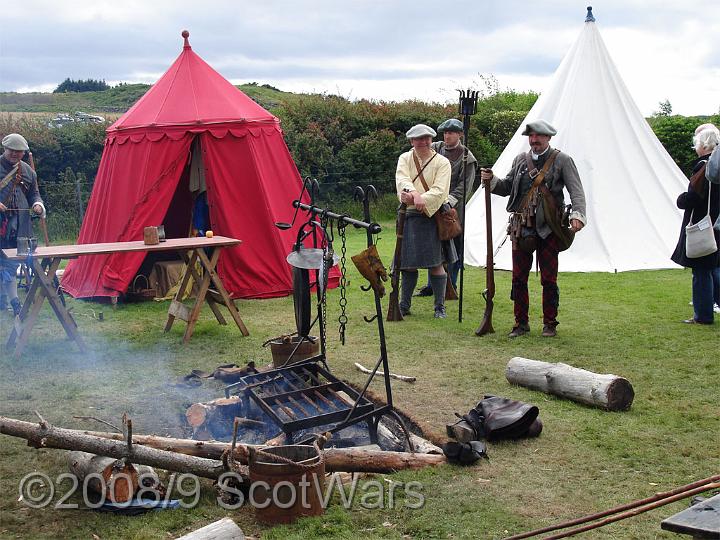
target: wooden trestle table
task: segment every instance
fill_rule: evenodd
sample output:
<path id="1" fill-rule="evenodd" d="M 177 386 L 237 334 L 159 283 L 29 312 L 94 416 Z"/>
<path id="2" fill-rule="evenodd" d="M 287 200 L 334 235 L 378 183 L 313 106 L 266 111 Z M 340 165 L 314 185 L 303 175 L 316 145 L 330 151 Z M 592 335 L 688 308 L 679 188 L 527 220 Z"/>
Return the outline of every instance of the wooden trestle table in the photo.
<path id="1" fill-rule="evenodd" d="M 250 335 L 236 307 L 223 285 L 216 271 L 217 262 L 222 248 L 237 246 L 242 242 L 236 239 L 219 236 L 210 238 L 201 237 L 172 239 L 153 245 L 147 245 L 141 241 L 51 246 L 39 248 L 30 256 L 18 256 L 15 249 L 3 249 L 3 255 L 10 260 L 31 265 L 33 277 L 24 303 L 6 344 L 8 349 L 14 348 L 15 357 L 19 357 L 25 347 L 42 305 L 46 298 L 70 339 L 76 342 L 81 351 L 85 352 L 87 348 L 72 316 L 62 303 L 53 283 L 62 259 L 73 259 L 81 256 L 136 252 L 177 251 L 182 257 L 187 267 L 177 292 L 171 302 L 164 331 L 170 331 L 176 317 L 188 323 L 183 340 L 188 343 L 192 335 L 204 302 L 208 303 L 219 324 L 227 324 L 218 306 L 225 305 L 243 336 Z M 198 285 L 195 301 L 191 307 L 181 303 L 192 276 Z M 198 260 L 203 269 L 202 277 L 196 270 Z M 215 290 L 209 290 L 212 281 Z"/>

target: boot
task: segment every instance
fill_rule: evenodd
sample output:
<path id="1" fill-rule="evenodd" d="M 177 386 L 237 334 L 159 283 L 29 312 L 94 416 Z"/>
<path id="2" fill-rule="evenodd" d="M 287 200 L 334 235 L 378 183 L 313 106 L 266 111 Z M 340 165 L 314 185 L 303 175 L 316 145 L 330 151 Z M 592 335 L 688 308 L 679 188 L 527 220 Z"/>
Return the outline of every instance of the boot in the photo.
<path id="1" fill-rule="evenodd" d="M 508 335 L 511 338 L 515 338 L 526 334 L 530 332 L 530 328 L 528 323 L 517 323 Z"/>
<path id="2" fill-rule="evenodd" d="M 442 275 L 431 275 L 430 279 L 434 295 L 434 314 L 435 318 L 446 318 L 445 306 L 444 306 L 447 278 L 447 274 Z"/>
<path id="3" fill-rule="evenodd" d="M 387 281 L 388 278 L 386 270 L 379 257 L 376 245 L 372 245 L 360 253 L 351 257 L 351 259 L 363 277 L 367 279 L 374 290 L 377 291 L 379 296 L 382 297 L 385 295 L 385 288 L 381 281 Z"/>
<path id="4" fill-rule="evenodd" d="M 15 298 L 11 299 L 10 304 L 12 308 L 14 317 L 15 316 L 19 316 L 22 306 L 20 302 L 19 298 L 15 297 Z"/>
<path id="5" fill-rule="evenodd" d="M 544 324 L 542 335 L 544 337 L 554 337 L 558 334 L 556 328 L 559 323 L 556 320 L 556 322 Z"/>
<path id="6" fill-rule="evenodd" d="M 431 285 L 428 284 L 418 289 L 414 296 L 419 297 L 425 297 L 432 296 L 433 294 L 433 290 Z"/>

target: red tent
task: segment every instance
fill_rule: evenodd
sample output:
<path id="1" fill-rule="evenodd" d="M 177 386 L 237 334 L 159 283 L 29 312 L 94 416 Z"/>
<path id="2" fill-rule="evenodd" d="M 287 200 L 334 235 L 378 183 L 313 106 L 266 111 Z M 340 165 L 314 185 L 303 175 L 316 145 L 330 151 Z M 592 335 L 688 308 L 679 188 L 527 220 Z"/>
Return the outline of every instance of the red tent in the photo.
<path id="1" fill-rule="evenodd" d="M 278 221 L 289 221 L 293 211 L 291 202 L 300 192 L 302 181 L 284 141 L 278 119 L 241 92 L 193 52 L 184 31 L 185 44 L 182 52 L 170 68 L 140 100 L 108 129 L 104 151 L 77 243 L 88 243 L 142 240 L 145 226 L 165 224 L 167 237 L 183 237 L 188 235 L 191 211 L 191 197 L 188 185 L 191 145 L 195 139 L 199 139 L 206 182 L 211 227 L 215 234 L 237 238 L 244 241 L 238 248 L 223 250 L 217 270 L 227 289 L 236 298 L 262 298 L 286 295 L 292 291 L 291 269 L 285 259 L 295 239 L 297 228 L 282 232 L 273 225 Z M 117 296 L 127 290 L 146 255 L 141 253 L 86 257 L 69 262 L 61 284 L 73 297 Z"/>

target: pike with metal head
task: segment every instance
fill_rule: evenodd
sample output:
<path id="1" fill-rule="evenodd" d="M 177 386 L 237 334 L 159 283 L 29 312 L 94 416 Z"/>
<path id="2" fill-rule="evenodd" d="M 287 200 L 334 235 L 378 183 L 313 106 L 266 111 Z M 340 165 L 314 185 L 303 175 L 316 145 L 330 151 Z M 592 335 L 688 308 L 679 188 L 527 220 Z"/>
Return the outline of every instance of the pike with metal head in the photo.
<path id="1" fill-rule="evenodd" d="M 462 166 L 463 196 L 462 200 L 461 233 L 461 241 L 463 248 L 460 255 L 459 280 L 460 284 L 459 289 L 458 322 L 462 322 L 463 305 L 464 261 L 465 214 L 466 209 L 467 189 L 467 183 L 466 172 L 468 153 L 468 135 L 471 116 L 475 114 L 477 110 L 478 91 L 473 91 L 469 90 L 459 90 L 459 112 L 463 117 L 463 126 L 464 146 Z"/>

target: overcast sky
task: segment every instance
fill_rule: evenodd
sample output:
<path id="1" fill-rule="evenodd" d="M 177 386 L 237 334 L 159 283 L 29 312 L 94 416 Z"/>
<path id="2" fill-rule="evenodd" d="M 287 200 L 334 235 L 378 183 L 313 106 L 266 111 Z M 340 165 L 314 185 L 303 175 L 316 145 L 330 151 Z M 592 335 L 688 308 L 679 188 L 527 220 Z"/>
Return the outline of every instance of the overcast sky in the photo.
<path id="1" fill-rule="evenodd" d="M 588 1 L 550 0 L 527 2 L 516 0 L 457 0 L 450 2 L 409 0 L 259 0 L 174 0 L 23 0 L 22 9 L 3 9 L 0 37 L 0 91 L 52 91 L 64 78 L 154 83 L 182 50 L 181 29 L 189 29 L 192 49 L 234 84 L 256 81 L 294 92 L 327 92 L 353 99 L 456 101 L 456 88 L 479 84 L 481 76 L 494 75 L 502 89 L 542 91 L 583 27 Z M 685 0 L 604 0 L 593 3 L 598 28 L 623 78 L 643 114 L 649 115 L 667 98 L 676 114 L 716 114 L 720 108 L 720 11 L 717 0 L 698 3 Z"/>

